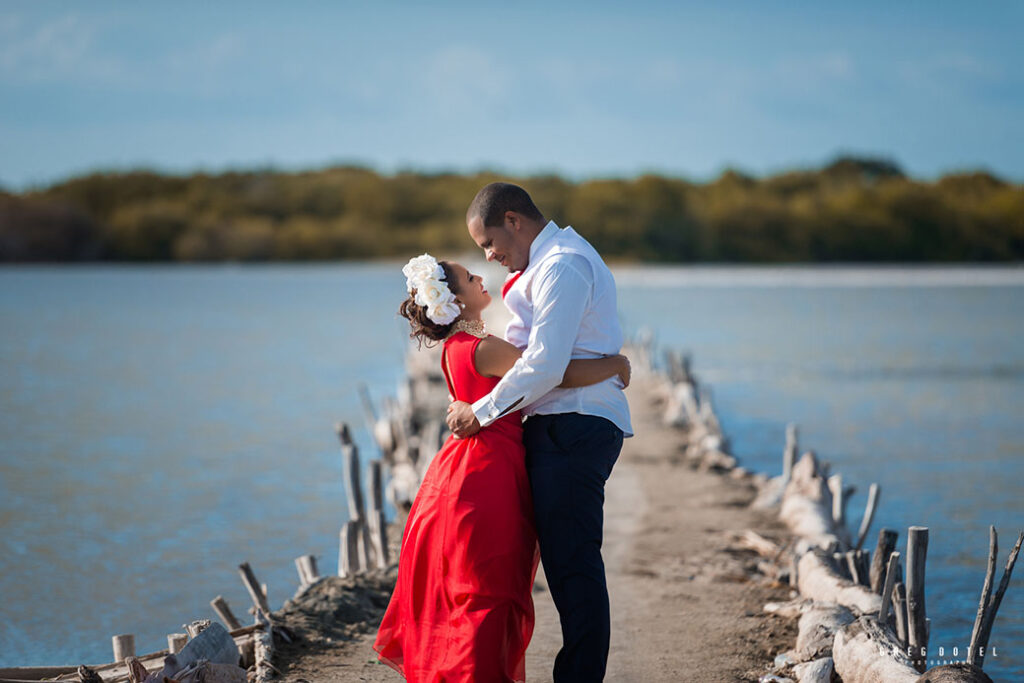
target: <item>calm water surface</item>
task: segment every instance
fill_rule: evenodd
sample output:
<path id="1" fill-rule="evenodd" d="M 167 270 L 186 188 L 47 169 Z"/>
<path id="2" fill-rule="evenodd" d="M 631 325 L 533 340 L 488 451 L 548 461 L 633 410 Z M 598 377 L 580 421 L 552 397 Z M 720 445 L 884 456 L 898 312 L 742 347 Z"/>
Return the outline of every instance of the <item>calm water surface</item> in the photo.
<path id="1" fill-rule="evenodd" d="M 402 373 L 403 327 L 393 312 L 404 291 L 397 264 L 312 266 L 166 266 L 6 268 L 0 271 L 0 596 L 0 666 L 108 661 L 111 634 L 134 632 L 139 653 L 163 648 L 166 635 L 193 618 L 212 617 L 208 601 L 220 593 L 241 613 L 249 601 L 237 575 L 237 563 L 249 560 L 277 606 L 297 588 L 293 558 L 312 551 L 324 573 L 336 571 L 337 534 L 346 512 L 334 422 L 349 421 L 366 455 L 373 453 L 361 420 L 355 383 L 364 380 L 377 397 L 392 392 Z M 780 470 L 784 427 L 791 420 L 801 425 L 801 447 L 814 449 L 860 489 L 849 506 L 856 523 L 870 482 L 882 484 L 882 503 L 871 535 L 882 525 L 904 532 L 911 523 L 930 526 L 927 606 L 933 622 L 932 651 L 966 648 L 984 572 L 988 523 L 1000 529 L 1001 563 L 1024 521 L 1024 342 L 1024 269 L 617 268 L 622 316 L 627 329 L 651 326 L 661 343 L 692 351 L 696 373 L 709 384 L 734 450 L 747 466 L 774 474 Z M 1024 678 L 1024 588 L 1018 570 L 996 621 L 987 670 L 997 681 Z"/>

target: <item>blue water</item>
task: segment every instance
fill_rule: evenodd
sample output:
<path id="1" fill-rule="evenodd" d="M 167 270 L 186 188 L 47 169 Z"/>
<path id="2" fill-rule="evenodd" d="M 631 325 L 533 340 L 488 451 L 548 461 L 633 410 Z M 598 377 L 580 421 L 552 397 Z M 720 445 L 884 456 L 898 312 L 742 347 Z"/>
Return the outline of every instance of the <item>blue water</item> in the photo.
<path id="1" fill-rule="evenodd" d="M 899 548 L 906 557 L 906 529 L 913 524 L 930 527 L 925 604 L 933 625 L 929 651 L 937 658 L 940 645 L 949 660 L 955 646 L 965 658 L 985 571 L 989 545 L 988 524 L 994 524 L 1000 535 L 999 579 L 1008 553 L 1024 522 L 1024 270 L 849 268 L 648 268 L 619 270 L 620 309 L 628 323 L 651 326 L 660 342 L 692 352 L 694 373 L 713 388 L 713 400 L 734 449 L 746 467 L 772 474 L 780 474 L 786 422 L 799 426 L 801 450 L 812 449 L 859 489 L 847 508 L 853 530 L 859 526 L 870 483 L 881 485 L 880 507 L 865 545 L 872 549 L 882 526 L 900 531 Z M 1020 563 L 1001 606 L 989 645 L 997 649 L 986 658 L 985 669 L 995 680 L 1024 680 L 1024 561 Z"/>
<path id="2" fill-rule="evenodd" d="M 237 574 L 237 563 L 249 560 L 276 607 L 297 588 L 293 557 L 314 552 L 324 573 L 336 571 L 337 534 L 346 512 L 334 422 L 350 421 L 366 458 L 375 455 L 361 421 L 355 383 L 365 380 L 375 397 L 392 393 L 402 373 L 403 327 L 394 312 L 404 292 L 397 264 L 306 266 L 218 266 L 22 267 L 0 269 L 0 666 L 109 661 L 111 634 L 135 633 L 138 652 L 157 650 L 188 620 L 213 616 L 208 601 L 221 593 L 240 614 L 249 602 Z M 983 578 L 990 522 L 1000 530 L 1001 563 L 1024 522 L 1021 488 L 1024 479 L 1024 271 L 975 269 L 663 268 L 616 268 L 626 328 L 652 327 L 661 343 L 692 351 L 695 372 L 714 389 L 714 400 L 735 451 L 749 468 L 778 473 L 786 422 L 799 423 L 802 448 L 813 448 L 859 489 L 849 508 L 856 523 L 870 482 L 882 484 L 881 506 L 869 541 L 883 524 L 904 533 L 908 524 L 929 525 L 928 600 L 933 650 L 966 647 Z M 998 681 L 1024 677 L 1024 589 L 1020 567 L 999 612 L 985 669 Z"/>

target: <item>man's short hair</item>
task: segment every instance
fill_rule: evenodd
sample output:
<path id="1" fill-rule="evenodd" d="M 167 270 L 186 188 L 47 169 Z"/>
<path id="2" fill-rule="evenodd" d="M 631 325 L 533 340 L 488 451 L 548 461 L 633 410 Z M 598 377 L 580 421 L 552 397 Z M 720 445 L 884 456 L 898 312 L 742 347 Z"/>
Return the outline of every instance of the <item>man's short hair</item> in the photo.
<path id="1" fill-rule="evenodd" d="M 515 211 L 532 220 L 543 221 L 543 215 L 538 209 L 529 195 L 522 187 L 510 183 L 496 182 L 487 185 L 478 192 L 471 203 L 467 212 L 467 222 L 478 216 L 482 219 L 484 227 L 502 226 L 504 222 L 504 216 L 507 211 Z"/>

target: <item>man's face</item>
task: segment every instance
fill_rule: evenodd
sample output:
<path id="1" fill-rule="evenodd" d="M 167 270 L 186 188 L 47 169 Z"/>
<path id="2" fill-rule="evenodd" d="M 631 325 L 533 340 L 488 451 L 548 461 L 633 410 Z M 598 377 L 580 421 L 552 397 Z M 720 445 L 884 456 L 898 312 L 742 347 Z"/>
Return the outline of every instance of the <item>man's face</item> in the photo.
<path id="1" fill-rule="evenodd" d="M 484 227 L 482 217 L 476 216 L 467 223 L 469 234 L 474 241 L 485 253 L 487 260 L 498 262 L 512 272 L 524 269 L 528 261 L 528 246 L 524 249 L 517 238 L 519 233 L 516 227 L 516 221 L 507 219 L 502 226 Z"/>

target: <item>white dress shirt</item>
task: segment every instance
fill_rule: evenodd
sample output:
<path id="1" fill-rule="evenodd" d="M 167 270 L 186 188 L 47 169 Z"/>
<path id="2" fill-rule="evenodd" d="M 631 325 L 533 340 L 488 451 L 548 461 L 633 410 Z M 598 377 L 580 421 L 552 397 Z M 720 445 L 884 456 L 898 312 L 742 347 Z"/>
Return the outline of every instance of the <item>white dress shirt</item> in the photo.
<path id="1" fill-rule="evenodd" d="M 570 359 L 593 358 L 619 353 L 623 340 L 617 309 L 615 284 L 612 274 L 594 248 L 570 227 L 562 229 L 550 221 L 531 243 L 528 266 L 506 294 L 505 303 L 513 316 L 506 329 L 506 339 L 524 352 L 489 394 L 473 404 L 473 410 L 482 427 L 512 410 L 523 408 L 525 415 L 575 413 L 604 417 L 620 428 L 627 437 L 632 435 L 629 409 L 618 376 L 594 385 L 568 389 L 558 388 Z"/>

